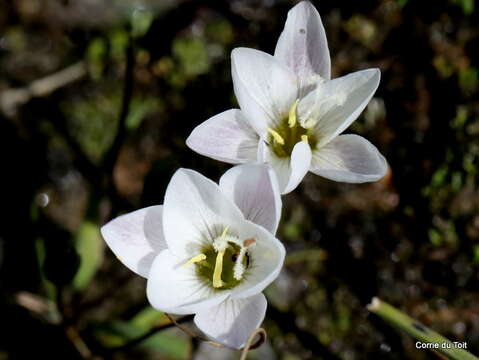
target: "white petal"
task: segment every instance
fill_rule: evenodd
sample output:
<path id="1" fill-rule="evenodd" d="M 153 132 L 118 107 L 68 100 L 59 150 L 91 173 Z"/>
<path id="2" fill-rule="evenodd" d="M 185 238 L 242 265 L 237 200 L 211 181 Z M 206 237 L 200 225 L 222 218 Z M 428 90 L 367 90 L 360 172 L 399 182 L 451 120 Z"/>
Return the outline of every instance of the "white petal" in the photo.
<path id="1" fill-rule="evenodd" d="M 110 248 L 120 261 L 126 265 L 129 269 L 142 276 L 147 278 L 152 263 L 157 254 L 161 251 L 167 248 L 163 232 L 162 218 L 163 206 L 151 206 L 117 217 L 102 227 L 101 232 L 103 237 Z"/>
<path id="2" fill-rule="evenodd" d="M 229 226 L 234 230 L 235 224 L 245 218 L 236 205 L 226 195 L 222 193 L 218 185 L 197 172 L 189 169 L 179 169 L 173 176 L 166 190 L 164 206 L 163 227 L 169 250 L 177 256 L 186 258 L 198 255 L 201 251 L 202 246 L 212 242 L 215 238 L 221 234 L 225 226 Z"/>
<path id="3" fill-rule="evenodd" d="M 285 27 L 278 40 L 275 51 L 275 57 L 277 58 L 297 75 L 300 83 L 300 88 L 303 89 L 316 80 L 318 75 L 325 80 L 330 80 L 330 56 L 326 37 L 323 25 L 318 12 L 310 2 L 304 1 L 298 4 L 289 11 Z"/>
<path id="4" fill-rule="evenodd" d="M 243 113 L 257 133 L 261 135 L 265 135 L 268 127 L 281 120 L 288 115 L 289 109 L 297 98 L 297 80 L 292 71 L 287 68 L 271 55 L 257 50 L 246 48 L 237 48 L 232 51 L 232 74 L 234 89 L 238 102 Z"/>
<path id="5" fill-rule="evenodd" d="M 283 194 L 288 193 L 295 189 L 302 180 L 307 173 L 310 168 L 312 155 L 311 149 L 309 145 L 301 141 L 296 144 L 293 149 L 291 156 L 291 160 L 290 164 L 291 168 L 291 174 L 289 179 L 288 184 L 284 190 L 283 189 Z"/>
<path id="6" fill-rule="evenodd" d="M 200 280 L 196 274 L 196 267 L 193 265 L 184 265 L 187 259 L 181 259 L 175 256 L 168 250 L 164 250 L 154 259 L 147 284 L 147 296 L 149 301 L 154 308 L 160 311 L 177 314 L 189 314 L 198 312 L 219 304 L 228 297 L 230 292 L 228 290 L 220 291 L 215 291 Z"/>
<path id="7" fill-rule="evenodd" d="M 258 143 L 259 137 L 249 125 L 239 109 L 231 109 L 214 116 L 207 120 L 195 128 L 185 143 L 192 149 L 198 153 L 220 161 L 231 163 L 241 163 L 256 160 Z"/>
<path id="8" fill-rule="evenodd" d="M 254 246 L 248 250 L 250 264 L 246 269 L 244 275 L 243 282 L 231 290 L 233 298 L 244 298 L 258 294 L 264 290 L 264 288 L 277 278 L 284 261 L 285 251 L 283 244 L 264 228 L 249 221 L 245 220 L 239 232 L 240 240 L 253 238 L 256 240 Z"/>
<path id="9" fill-rule="evenodd" d="M 315 91 L 309 93 L 306 97 L 302 99 L 298 105 L 298 112 L 302 123 L 315 122 L 315 131 L 319 140 L 317 146 L 320 147 L 326 144 L 346 129 L 360 114 L 364 109 L 372 97 L 379 84 L 380 78 L 380 71 L 377 69 L 367 69 L 334 79 L 318 85 Z"/>
<path id="10" fill-rule="evenodd" d="M 282 194 L 287 194 L 296 188 L 304 177 L 310 168 L 312 154 L 309 145 L 302 141 L 295 145 L 291 154 L 291 158 L 279 158 L 268 149 L 265 150 L 264 155 L 265 161 L 269 163 L 275 172 L 277 177 L 280 189 Z"/>
<path id="11" fill-rule="evenodd" d="M 251 334 L 255 330 L 260 326 L 264 318 L 267 306 L 267 302 L 264 294 L 260 294 L 243 299 L 228 299 L 213 308 L 197 313 L 194 319 L 195 324 L 209 337 L 215 341 L 231 348 L 239 349 L 243 347 Z"/>
<path id="12" fill-rule="evenodd" d="M 281 198 L 277 181 L 276 176 L 269 166 L 257 164 L 246 164 L 233 167 L 224 174 L 220 180 L 220 187 L 223 193 L 233 200 L 243 213 L 246 219 L 264 227 L 275 235 L 281 215 Z"/>
<path id="13" fill-rule="evenodd" d="M 359 183 L 375 181 L 383 177 L 386 173 L 388 165 L 385 159 L 379 152 L 376 147 L 367 140 L 357 135 L 341 135 L 336 138 L 313 154 L 313 158 L 311 171 L 316 174 L 332 180 L 351 183 Z"/>

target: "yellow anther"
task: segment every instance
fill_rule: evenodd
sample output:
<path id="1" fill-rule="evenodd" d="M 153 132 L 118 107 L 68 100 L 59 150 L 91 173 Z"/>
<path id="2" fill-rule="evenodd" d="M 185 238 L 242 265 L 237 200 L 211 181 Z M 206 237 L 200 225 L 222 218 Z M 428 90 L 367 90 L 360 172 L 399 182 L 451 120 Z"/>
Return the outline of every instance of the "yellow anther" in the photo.
<path id="1" fill-rule="evenodd" d="M 285 142 L 281 135 L 276 131 L 270 128 L 268 128 L 268 131 L 272 136 L 275 142 L 281 145 L 284 145 Z"/>
<path id="2" fill-rule="evenodd" d="M 299 101 L 299 99 L 297 99 L 293 105 L 291 107 L 289 113 L 288 124 L 290 128 L 293 128 L 295 125 L 296 127 L 297 117 L 297 108 Z"/>
<path id="3" fill-rule="evenodd" d="M 214 271 L 213 276 L 213 287 L 215 288 L 219 288 L 223 286 L 223 281 L 221 280 L 221 276 L 223 264 L 223 259 L 226 249 L 221 249 L 218 253 L 216 259 Z"/>
<path id="4" fill-rule="evenodd" d="M 200 255 L 195 256 L 185 263 L 184 265 L 189 265 L 197 263 L 202 261 L 206 259 L 206 255 L 201 253 L 202 254 L 198 254 Z"/>
<path id="5" fill-rule="evenodd" d="M 309 144 L 308 137 L 307 135 L 301 135 L 301 140 L 307 144 Z"/>

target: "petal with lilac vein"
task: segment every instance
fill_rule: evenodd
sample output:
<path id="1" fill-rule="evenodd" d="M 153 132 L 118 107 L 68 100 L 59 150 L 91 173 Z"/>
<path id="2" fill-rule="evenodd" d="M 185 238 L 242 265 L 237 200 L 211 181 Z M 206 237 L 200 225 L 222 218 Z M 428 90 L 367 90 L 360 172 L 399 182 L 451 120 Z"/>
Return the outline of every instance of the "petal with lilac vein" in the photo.
<path id="1" fill-rule="evenodd" d="M 198 153 L 220 161 L 231 163 L 242 163 L 256 160 L 259 137 L 249 125 L 239 109 L 230 109 L 212 117 L 196 127 L 186 141 L 187 145 L 192 149 Z"/>
<path id="2" fill-rule="evenodd" d="M 359 183 L 377 181 L 385 175 L 388 167 L 385 159 L 379 152 L 376 147 L 367 140 L 357 135 L 341 135 L 336 138 L 313 154 L 313 158 L 311 171 L 316 174 L 335 181 L 339 181 L 351 183 Z"/>
<path id="3" fill-rule="evenodd" d="M 281 215 L 281 198 L 275 174 L 267 165 L 255 164 L 247 164 L 234 167 L 226 172 L 220 179 L 220 187 L 224 194 L 234 201 L 243 213 L 246 219 L 264 227 L 275 235 Z"/>
<path id="4" fill-rule="evenodd" d="M 215 341 L 232 348 L 239 349 L 243 347 L 251 334 L 255 330 L 260 326 L 264 318 L 267 306 L 267 301 L 263 294 L 259 294 L 254 296 L 243 299 L 227 299 L 220 304 L 206 311 L 199 312 L 195 317 L 194 321 L 198 328 Z"/>
<path id="5" fill-rule="evenodd" d="M 272 56 L 268 54 L 258 50 L 246 48 L 237 48 L 232 51 L 232 75 L 235 94 L 239 103 L 241 110 L 251 125 L 261 137 L 266 135 L 267 129 L 287 115 L 290 108 L 297 98 L 298 94 L 298 89 L 297 78 L 294 73 Z"/>
<path id="6" fill-rule="evenodd" d="M 161 251 L 167 248 L 164 237 L 162 225 L 163 206 L 151 206 L 117 217 L 102 227 L 101 232 L 104 239 L 110 248 L 120 261 L 126 265 L 129 269 L 142 276 L 147 278 L 152 263 L 157 254 Z"/>
<path id="7" fill-rule="evenodd" d="M 286 194 L 292 191 L 296 188 L 307 173 L 310 168 L 312 154 L 310 146 L 302 141 L 297 143 L 294 147 L 290 157 L 279 158 L 265 146 L 264 155 L 264 160 L 270 164 L 274 171 L 277 177 L 281 193 Z"/>
<path id="8" fill-rule="evenodd" d="M 367 69 L 334 79 L 318 85 L 315 91 L 311 92 L 304 98 L 300 102 L 298 106 L 298 113 L 302 124 L 308 127 L 308 123 L 314 124 L 314 131 L 318 139 L 318 147 L 323 146 L 340 134 L 357 118 L 367 105 L 378 87 L 380 79 L 380 71 L 377 69 Z"/>
<path id="9" fill-rule="evenodd" d="M 210 243 L 222 232 L 225 226 L 230 226 L 234 229 L 235 224 L 245 218 L 234 202 L 223 194 L 217 184 L 195 171 L 187 169 L 179 169 L 173 176 L 166 191 L 163 214 L 163 229 L 169 250 L 177 256 L 184 258 L 190 258 L 197 255 L 205 244 Z"/>
<path id="10" fill-rule="evenodd" d="M 147 296 L 149 301 L 154 308 L 160 311 L 176 314 L 189 314 L 208 309 L 222 302 L 229 295 L 229 291 L 225 290 L 220 292 L 216 292 L 209 286 L 203 283 L 198 277 L 194 265 L 184 265 L 187 259 L 181 259 L 175 256 L 168 250 L 164 250 L 154 260 L 147 283 Z"/>
<path id="11" fill-rule="evenodd" d="M 311 3 L 307 1 L 303 1 L 298 4 L 289 11 L 285 27 L 278 40 L 275 51 L 275 57 L 291 69 L 297 74 L 300 84 L 301 89 L 311 84 L 311 81 L 316 78 L 317 73 L 323 80 L 330 80 L 330 56 L 326 37 L 324 29 L 319 13 Z"/>

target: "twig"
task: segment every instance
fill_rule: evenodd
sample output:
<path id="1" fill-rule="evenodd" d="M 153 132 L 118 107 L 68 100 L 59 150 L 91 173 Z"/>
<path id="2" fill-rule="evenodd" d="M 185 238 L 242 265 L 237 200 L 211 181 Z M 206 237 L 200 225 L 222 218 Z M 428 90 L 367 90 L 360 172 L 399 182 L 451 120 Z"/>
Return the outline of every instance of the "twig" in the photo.
<path id="1" fill-rule="evenodd" d="M 59 133 L 63 138 L 72 151 L 72 155 L 74 156 L 74 163 L 77 168 L 85 178 L 88 181 L 94 186 L 97 187 L 101 186 L 101 174 L 100 170 L 88 157 L 83 150 L 82 147 L 69 131 L 67 125 L 67 120 L 62 112 L 58 107 L 51 103 L 47 102 L 46 107 L 48 112 L 46 115 Z M 32 103 L 32 107 L 35 111 L 37 104 Z"/>
<path id="2" fill-rule="evenodd" d="M 70 342 L 72 343 L 75 348 L 82 357 L 84 359 L 94 359 L 93 355 L 91 351 L 83 339 L 75 328 L 71 326 L 67 326 L 65 329 L 65 333 Z"/>
<path id="3" fill-rule="evenodd" d="M 264 343 L 266 339 L 266 332 L 263 328 L 259 328 L 252 332 L 245 346 L 242 350 L 244 355 L 250 350 L 256 349 Z M 212 341 L 200 335 L 195 334 L 188 329 L 180 325 L 176 319 L 172 318 L 170 314 L 165 313 L 169 320 L 174 324 L 181 330 L 193 338 L 207 343 L 211 345 L 219 348 L 226 347 L 225 345 Z M 251 343 L 257 335 L 260 335 L 260 337 L 255 343 L 251 344 Z"/>
<path id="4" fill-rule="evenodd" d="M 404 331 L 415 339 L 430 345 L 428 348 L 451 359 L 458 360 L 478 360 L 478 358 L 465 350 L 458 347 L 458 342 L 453 343 L 446 338 L 423 325 L 392 306 L 376 297 L 374 297 L 369 305 L 367 306 L 368 310 L 374 313 L 396 328 Z"/>
<path id="5" fill-rule="evenodd" d="M 126 121 L 129 113 L 131 100 L 133 92 L 134 76 L 134 68 L 135 64 L 133 38 L 130 33 L 127 49 L 126 47 L 126 60 L 123 91 L 122 105 L 119 117 L 117 133 L 110 148 L 105 156 L 103 166 L 106 173 L 111 175 L 119 154 L 126 135 Z"/>
<path id="6" fill-rule="evenodd" d="M 182 326 L 173 318 L 168 314 L 166 312 L 165 314 L 172 323 L 173 323 L 181 330 L 185 333 L 193 338 L 195 338 L 216 347 L 224 347 L 224 345 L 218 343 L 210 340 L 200 335 L 196 334 L 195 334 L 188 329 Z"/>
<path id="7" fill-rule="evenodd" d="M 193 315 L 187 315 L 178 319 L 179 320 L 173 320 L 167 315 L 171 322 L 167 324 L 156 326 L 154 327 L 144 334 L 120 346 L 108 349 L 109 352 L 114 352 L 123 351 L 133 347 L 139 344 L 150 337 L 163 330 L 177 326 L 181 323 L 187 322 L 193 319 Z"/>
<path id="8" fill-rule="evenodd" d="M 13 116 L 19 106 L 24 104 L 34 97 L 43 97 L 48 95 L 56 90 L 82 78 L 87 74 L 86 66 L 83 61 L 79 62 L 59 71 L 55 73 L 34 81 L 25 87 L 5 90 L 0 95 L 0 106 L 4 114 L 8 116 Z"/>

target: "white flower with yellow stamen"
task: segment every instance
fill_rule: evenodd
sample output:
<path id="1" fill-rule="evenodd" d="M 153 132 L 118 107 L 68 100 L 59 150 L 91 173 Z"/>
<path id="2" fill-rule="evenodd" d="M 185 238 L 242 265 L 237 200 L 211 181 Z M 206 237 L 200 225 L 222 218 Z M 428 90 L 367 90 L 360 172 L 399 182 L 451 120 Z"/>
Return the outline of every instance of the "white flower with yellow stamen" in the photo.
<path id="1" fill-rule="evenodd" d="M 308 2 L 301 2 L 290 10 L 284 29 L 277 43 L 274 56 L 250 48 L 237 48 L 232 51 L 232 74 L 235 93 L 241 110 L 232 109 L 216 115 L 194 129 L 187 141 L 188 146 L 199 153 L 221 161 L 232 163 L 242 163 L 260 161 L 268 162 L 276 173 L 282 193 L 288 193 L 296 187 L 308 171 L 332 180 L 355 183 L 376 181 L 385 175 L 387 168 L 386 160 L 370 142 L 358 135 L 340 135 L 362 112 L 378 87 L 380 76 L 379 69 L 369 69 L 356 72 L 340 78 L 330 80 L 330 57 L 323 26 L 317 10 Z"/>
<path id="2" fill-rule="evenodd" d="M 218 185 L 195 171 L 184 169 L 178 170 L 172 178 L 166 192 L 164 206 L 152 206 L 118 217 L 102 227 L 101 232 L 108 245 L 117 257 L 133 271 L 147 279 L 147 296 L 153 307 L 161 311 L 176 314 L 195 314 L 194 323 L 210 338 L 231 348 L 242 348 L 251 333 L 263 322 L 267 303 L 261 291 L 277 277 L 284 261 L 285 249 L 275 236 L 281 213 L 281 200 L 276 178 L 266 165 L 252 164 L 234 167 L 223 175 Z"/>

